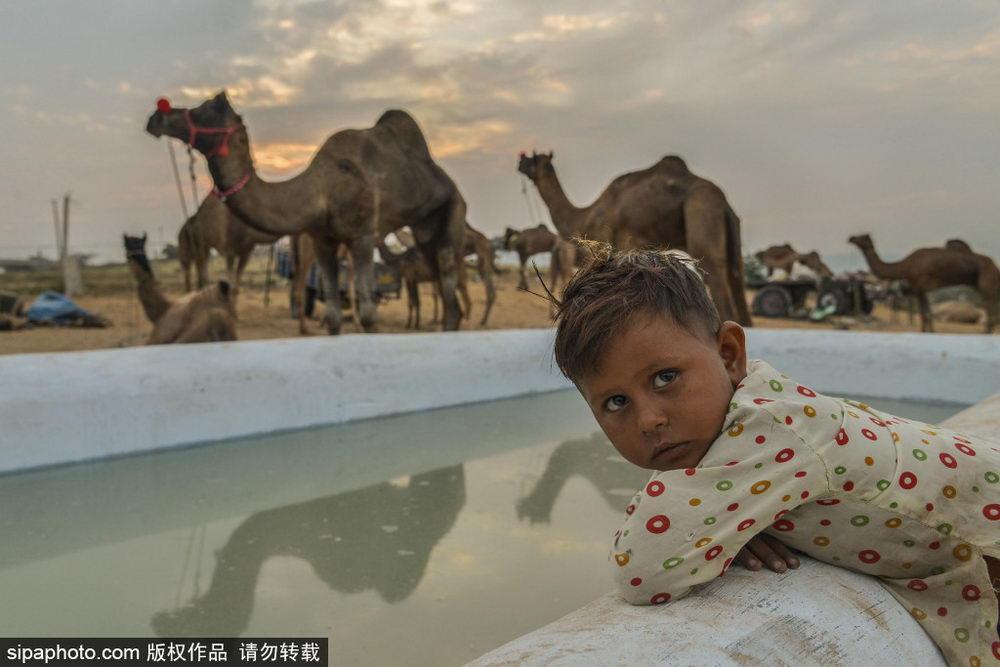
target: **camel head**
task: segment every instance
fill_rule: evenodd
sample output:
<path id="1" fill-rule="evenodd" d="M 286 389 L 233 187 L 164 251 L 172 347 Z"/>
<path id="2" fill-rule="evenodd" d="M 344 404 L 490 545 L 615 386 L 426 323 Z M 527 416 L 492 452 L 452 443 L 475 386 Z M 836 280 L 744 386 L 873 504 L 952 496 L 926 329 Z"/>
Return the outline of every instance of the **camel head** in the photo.
<path id="1" fill-rule="evenodd" d="M 849 237 L 848 242 L 856 246 L 862 250 L 873 249 L 874 245 L 872 238 L 869 234 L 864 234 L 860 235 L 856 235 Z"/>
<path id="2" fill-rule="evenodd" d="M 225 92 L 221 91 L 214 97 L 193 108 L 174 108 L 166 98 L 158 99 L 156 111 L 148 118 L 146 131 L 153 136 L 158 138 L 164 135 L 181 140 L 201 152 L 207 157 L 229 154 L 230 142 L 239 140 L 241 133 L 235 131 L 243 127 L 241 118 L 232 108 Z M 245 134 L 242 141 L 246 143 Z"/>
<path id="3" fill-rule="evenodd" d="M 519 157 L 518 171 L 525 175 L 536 183 L 538 176 L 543 170 L 552 171 L 552 160 L 555 152 L 551 151 L 547 154 L 543 153 L 540 154 L 533 151 L 530 156 L 522 152 Z"/>
<path id="4" fill-rule="evenodd" d="M 817 251 L 815 250 L 805 254 L 800 254 L 798 260 L 817 274 L 820 278 L 833 278 L 833 271 L 822 261 Z"/>
<path id="5" fill-rule="evenodd" d="M 133 273 L 138 276 L 141 272 L 148 275 L 152 272 L 145 250 L 145 244 L 148 236 L 144 233 L 142 237 L 133 237 L 123 233 L 126 259 Z"/>

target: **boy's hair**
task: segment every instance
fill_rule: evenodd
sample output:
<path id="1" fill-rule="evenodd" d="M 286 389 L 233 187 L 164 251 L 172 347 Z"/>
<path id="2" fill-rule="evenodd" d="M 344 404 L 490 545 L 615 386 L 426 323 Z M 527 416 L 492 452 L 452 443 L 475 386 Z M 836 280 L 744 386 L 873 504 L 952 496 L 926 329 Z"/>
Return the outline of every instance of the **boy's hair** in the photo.
<path id="1" fill-rule="evenodd" d="M 666 316 L 696 336 L 716 335 L 721 325 L 718 312 L 709 294 L 696 260 L 680 250 L 650 249 L 616 251 L 606 243 L 576 240 L 577 244 L 590 253 L 590 260 L 567 284 L 561 301 L 555 301 L 558 307 L 555 346 L 555 361 L 564 375 L 575 382 L 582 376 L 597 370 L 597 365 L 612 338 L 638 316 Z"/>

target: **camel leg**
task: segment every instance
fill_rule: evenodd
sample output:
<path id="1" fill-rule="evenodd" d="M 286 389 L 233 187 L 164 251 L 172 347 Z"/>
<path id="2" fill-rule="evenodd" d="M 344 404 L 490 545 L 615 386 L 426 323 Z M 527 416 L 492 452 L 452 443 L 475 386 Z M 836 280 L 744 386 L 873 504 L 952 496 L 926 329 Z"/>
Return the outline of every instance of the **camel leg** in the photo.
<path id="1" fill-rule="evenodd" d="M 927 293 L 923 291 L 918 291 L 916 295 L 918 302 L 921 320 L 921 331 L 933 333 L 933 320 L 928 298 Z"/>
<path id="2" fill-rule="evenodd" d="M 240 254 L 236 259 L 236 264 L 235 268 L 230 275 L 230 284 L 232 288 L 231 298 L 234 308 L 234 314 L 236 311 L 236 299 L 239 293 L 239 289 L 241 284 L 242 275 L 248 262 L 253 249 L 252 245 L 249 250 Z"/>
<path id="3" fill-rule="evenodd" d="M 374 277 L 374 252 L 375 244 L 374 235 L 368 234 L 355 239 L 349 244 L 350 260 L 353 265 L 354 277 L 354 301 L 352 305 L 355 322 L 359 322 L 363 332 L 372 333 L 376 331 L 376 305 L 374 301 L 375 288 Z M 335 299 L 339 300 L 339 289 L 335 287 L 330 290 L 335 295 Z M 332 302 L 338 306 L 336 310 L 341 310 L 336 300 Z M 328 296 L 328 304 L 331 302 Z"/>
<path id="4" fill-rule="evenodd" d="M 519 280 L 518 289 L 527 290 L 528 288 L 526 277 L 526 264 L 528 257 L 519 253 L 519 262 L 520 266 L 519 271 Z"/>
<path id="5" fill-rule="evenodd" d="M 438 229 L 429 241 L 418 242 L 418 246 L 433 269 L 437 278 L 442 299 L 444 315 L 443 330 L 448 331 L 458 330 L 461 319 L 461 310 L 456 293 L 458 278 L 458 269 L 456 265 L 456 249 L 463 248 L 466 210 L 465 202 L 460 196 L 454 195 L 443 228 Z"/>
<path id="6" fill-rule="evenodd" d="M 729 273 L 727 243 L 727 226 L 725 214 L 725 203 L 712 196 L 692 195 L 684 205 L 684 214 L 686 222 L 686 252 L 700 261 L 700 265 L 705 274 L 705 281 L 722 321 L 740 322 L 740 311 L 730 290 L 728 277 Z"/>
<path id="7" fill-rule="evenodd" d="M 550 254 L 550 280 L 549 291 L 554 295 L 558 296 L 558 286 L 561 274 L 559 247 L 557 243 Z M 550 301 L 549 306 L 549 311 L 550 319 L 555 319 L 556 315 L 556 305 Z"/>
<path id="8" fill-rule="evenodd" d="M 471 315 L 472 307 L 471 298 L 469 294 L 467 280 L 467 268 L 465 264 L 464 257 L 457 258 L 458 266 L 458 278 L 457 287 L 463 308 L 462 317 L 467 320 Z"/>
<path id="9" fill-rule="evenodd" d="M 485 288 L 486 294 L 486 302 L 484 312 L 480 322 L 480 327 L 485 327 L 496 297 L 496 288 L 495 286 L 493 272 L 487 264 L 485 258 L 478 258 L 478 270 Z"/>
<path id="10" fill-rule="evenodd" d="M 209 258 L 207 252 L 198 256 L 195 260 L 195 265 L 197 280 L 197 288 L 200 289 L 204 288 L 208 283 L 208 273 L 207 266 Z"/>
<path id="11" fill-rule="evenodd" d="M 436 284 L 432 284 L 432 291 L 431 291 L 433 307 L 432 318 L 432 324 L 437 324 L 440 320 L 440 298 L 438 292 L 438 288 Z"/>
<path id="12" fill-rule="evenodd" d="M 419 284 L 411 279 L 404 279 L 404 285 L 407 295 L 407 318 L 405 328 L 410 329 L 419 328 L 420 303 L 419 292 Z"/>
<path id="13" fill-rule="evenodd" d="M 985 324 L 985 334 L 991 334 L 998 322 L 998 311 L 1000 311 L 1000 273 L 993 269 L 981 267 L 977 284 L 977 288 L 982 298 L 986 315 Z"/>
<path id="14" fill-rule="evenodd" d="M 313 237 L 313 242 L 316 260 L 322 272 L 326 292 L 327 306 L 324 312 L 324 318 L 329 335 L 339 335 L 342 323 L 342 310 L 339 303 L 339 264 L 337 256 L 337 241 L 328 238 L 318 237 Z"/>
<path id="15" fill-rule="evenodd" d="M 191 267 L 189 262 L 181 262 L 182 271 L 184 276 L 185 292 L 186 293 L 191 291 Z"/>

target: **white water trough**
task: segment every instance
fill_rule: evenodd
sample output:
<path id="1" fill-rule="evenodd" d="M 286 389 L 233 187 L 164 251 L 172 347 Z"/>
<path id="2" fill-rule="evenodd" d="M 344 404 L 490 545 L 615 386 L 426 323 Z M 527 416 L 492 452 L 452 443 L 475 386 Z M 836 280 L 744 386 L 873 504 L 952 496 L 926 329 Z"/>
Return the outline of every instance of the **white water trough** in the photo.
<path id="1" fill-rule="evenodd" d="M 186 446 L 214 440 L 285 431 L 567 388 L 551 364 L 551 330 L 394 336 L 358 336 L 0 357 L 0 473 Z M 735 571 L 696 596 L 656 610 L 629 607 L 607 596 L 547 627 L 483 657 L 481 664 L 536 663 L 652 663 L 717 664 L 759 662 L 796 664 L 869 663 L 886 658 L 938 665 L 941 657 L 920 629 L 874 580 L 816 563 L 809 564 L 780 578 Z M 750 356 L 765 358 L 788 375 L 829 393 L 972 404 L 1000 390 L 1000 341 L 997 337 L 750 330 Z M 963 419 L 979 421 L 962 429 L 988 434 L 1000 432 L 1000 401 L 993 401 Z M 786 578 L 794 578 L 794 586 L 778 586 Z"/>

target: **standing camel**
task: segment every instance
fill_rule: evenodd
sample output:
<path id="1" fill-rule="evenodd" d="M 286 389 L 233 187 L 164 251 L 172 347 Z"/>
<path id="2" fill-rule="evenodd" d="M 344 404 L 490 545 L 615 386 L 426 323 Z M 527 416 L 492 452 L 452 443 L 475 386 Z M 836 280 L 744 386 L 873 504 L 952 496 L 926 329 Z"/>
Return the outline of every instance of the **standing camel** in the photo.
<path id="1" fill-rule="evenodd" d="M 928 292 L 947 286 L 966 285 L 976 288 L 982 297 L 987 316 L 985 327 L 986 333 L 991 333 L 997 322 L 998 310 L 1000 306 L 1000 270 L 989 257 L 958 248 L 923 248 L 915 250 L 899 262 L 883 262 L 877 254 L 869 234 L 849 237 L 848 241 L 862 251 L 873 274 L 880 278 L 891 280 L 904 280 L 917 300 L 921 318 L 921 331 L 933 332 L 933 319 L 928 299 Z"/>
<path id="2" fill-rule="evenodd" d="M 147 317 L 153 325 L 153 329 L 145 344 L 189 343 L 236 340 L 235 310 L 231 300 L 230 286 L 225 280 L 203 288 L 199 291 L 187 294 L 174 303 L 164 295 L 153 275 L 151 266 L 145 252 L 146 235 L 134 238 L 124 234 L 124 241 L 127 263 L 137 282 L 138 297 Z"/>
<path id="3" fill-rule="evenodd" d="M 485 327 L 496 298 L 495 276 L 496 272 L 492 243 L 488 237 L 472 227 L 466 221 L 465 238 L 465 243 L 459 263 L 460 273 L 459 279 L 460 289 L 464 295 L 463 300 L 467 305 L 466 317 L 470 315 L 471 303 L 468 294 L 465 263 L 464 258 L 472 255 L 476 255 L 476 268 L 485 290 L 486 298 L 484 311 L 479 323 L 480 327 Z"/>
<path id="4" fill-rule="evenodd" d="M 519 288 L 526 291 L 528 287 L 526 276 L 526 264 L 531 255 L 552 251 L 559 237 L 548 229 L 544 224 L 540 224 L 535 227 L 522 230 L 515 230 L 509 227 L 505 230 L 503 246 L 508 251 L 516 251 L 519 259 Z"/>
<path id="5" fill-rule="evenodd" d="M 699 260 L 706 273 L 706 282 L 722 319 L 750 326 L 751 320 L 745 297 L 740 236 L 740 220 L 717 185 L 692 173 L 682 159 L 676 156 L 666 156 L 650 168 L 616 177 L 590 206 L 579 208 L 571 203 L 562 188 L 552 164 L 553 154 L 521 154 L 518 170 L 533 181 L 547 206 L 553 223 L 563 238 L 582 238 L 610 243 L 616 249 L 631 249 L 650 246 L 682 249 Z"/>
<path id="6" fill-rule="evenodd" d="M 462 302 L 465 317 L 471 317 L 472 304 L 468 289 L 467 266 L 464 259 L 471 255 L 476 255 L 476 268 L 484 287 L 486 295 L 485 308 L 479 323 L 480 328 L 485 326 L 496 299 L 495 275 L 496 271 L 492 245 L 488 237 L 473 228 L 466 222 L 465 243 L 458 259 L 459 272 L 458 283 L 458 292 Z M 396 262 L 392 265 L 399 271 L 408 285 L 431 280 L 428 266 L 419 255 L 412 255 L 402 262 L 404 254 L 392 255 L 390 249 L 379 246 L 380 253 L 386 263 Z M 415 311 L 417 322 L 416 328 L 419 328 L 419 293 L 413 299 L 408 288 L 408 308 L 408 329 L 410 320 L 411 308 Z M 397 238 L 408 249 L 412 247 L 410 241 L 412 237 L 401 230 L 396 233 Z M 439 309 L 437 293 L 433 292 L 433 322 L 437 322 Z"/>
<path id="7" fill-rule="evenodd" d="M 166 99 L 159 100 L 145 130 L 155 137 L 166 135 L 183 141 L 205 155 L 218 194 L 243 221 L 260 231 L 279 236 L 306 233 L 312 237 L 317 258 L 327 285 L 338 286 L 337 246 L 347 244 L 356 268 L 355 284 L 361 325 L 366 332 L 375 330 L 373 250 L 377 239 L 407 224 L 412 228 L 419 248 L 431 265 L 444 302 L 444 330 L 457 330 L 462 316 L 455 292 L 457 281 L 456 251 L 464 241 L 465 202 L 452 179 L 433 161 L 423 134 L 413 118 L 403 110 L 386 110 L 371 129 L 345 129 L 328 137 L 303 173 L 281 183 L 267 183 L 258 176 L 252 163 L 248 131 L 223 91 L 195 108 L 172 108 Z M 339 334 L 342 320 L 341 308 L 326 308 L 325 317 L 329 333 Z"/>
<path id="8" fill-rule="evenodd" d="M 281 237 L 263 233 L 243 223 L 216 197 L 210 194 L 203 201 L 194 215 L 185 222 L 178 235 L 178 258 L 184 274 L 185 291 L 191 291 L 190 269 L 193 263 L 196 270 L 198 289 L 204 287 L 207 281 L 207 265 L 212 248 L 225 258 L 229 283 L 233 289 L 234 297 L 238 292 L 242 274 L 256 244 L 272 245 Z"/>
<path id="9" fill-rule="evenodd" d="M 398 272 L 404 284 L 407 294 L 407 317 L 405 328 L 420 329 L 420 307 L 419 284 L 423 282 L 429 282 L 433 280 L 433 272 L 417 248 L 408 248 L 401 253 L 396 254 L 391 251 L 383 240 L 378 242 L 376 246 L 384 262 Z"/>

